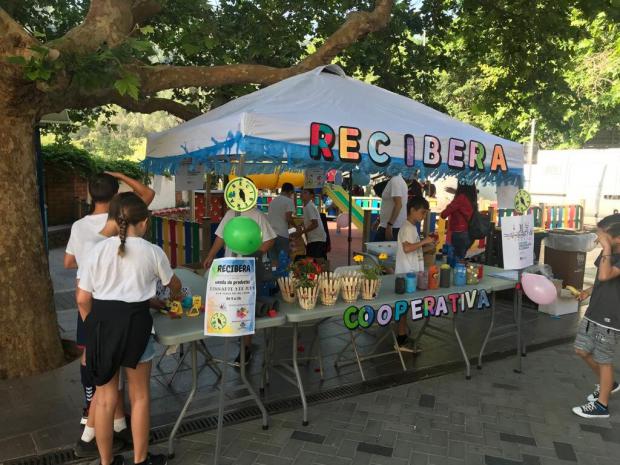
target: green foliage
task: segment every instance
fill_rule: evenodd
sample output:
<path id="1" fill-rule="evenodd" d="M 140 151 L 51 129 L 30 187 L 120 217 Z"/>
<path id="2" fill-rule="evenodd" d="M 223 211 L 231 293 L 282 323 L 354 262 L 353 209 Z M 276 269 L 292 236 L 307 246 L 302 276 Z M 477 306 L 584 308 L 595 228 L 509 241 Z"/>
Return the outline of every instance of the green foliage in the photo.
<path id="1" fill-rule="evenodd" d="M 334 59 L 351 75 L 416 99 L 439 110 L 501 136 L 520 141 L 528 138 L 531 118 L 537 118 L 538 137 L 544 147 L 580 145 L 599 130 L 619 126 L 618 83 L 618 17 L 620 10 L 607 0 L 557 0 L 553 1 L 503 0 L 396 0 L 391 21 L 386 29 L 372 34 L 347 49 Z M 286 0 L 222 0 L 210 3 L 204 0 L 166 0 L 164 10 L 145 26 L 140 27 L 124 45 L 111 49 L 103 47 L 94 54 L 59 57 L 63 67 L 72 74 L 75 83 L 86 90 L 114 87 L 120 94 L 140 99 L 140 84 L 135 75 L 121 73 L 120 65 L 138 59 L 145 63 L 207 66 L 246 63 L 283 67 L 294 65 L 322 44 L 342 23 L 351 10 L 371 10 L 375 0 L 307 0 L 299 3 Z M 63 1 L 59 0 L 0 0 L 0 5 L 30 30 L 47 40 L 56 39 L 82 20 L 90 2 L 86 0 Z M 206 88 L 175 89 L 170 96 L 183 103 L 190 103 L 204 110 L 258 89 L 256 85 L 233 85 L 216 89 Z M 53 80 L 56 65 L 39 58 L 32 62 L 18 61 L 32 80 Z M 72 120 L 95 127 L 106 125 L 115 112 L 107 108 L 71 114 Z M 132 145 L 122 141 L 110 141 L 105 150 L 116 153 L 127 152 Z"/>
<path id="2" fill-rule="evenodd" d="M 120 159 L 118 160 L 110 160 L 95 156 L 87 151 L 71 145 L 63 144 L 53 144 L 42 147 L 43 158 L 46 168 L 53 168 L 64 171 L 73 173 L 86 178 L 104 171 L 109 171 L 120 172 L 128 176 L 136 179 L 145 180 L 146 175 L 138 163 L 133 161 Z"/>

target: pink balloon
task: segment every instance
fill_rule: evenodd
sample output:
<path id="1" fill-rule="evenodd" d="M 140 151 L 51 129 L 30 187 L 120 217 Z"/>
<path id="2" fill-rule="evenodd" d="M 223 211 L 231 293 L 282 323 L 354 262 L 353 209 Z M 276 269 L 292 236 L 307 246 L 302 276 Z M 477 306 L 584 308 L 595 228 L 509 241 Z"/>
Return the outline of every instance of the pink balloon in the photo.
<path id="1" fill-rule="evenodd" d="M 548 305 L 555 301 L 557 297 L 557 291 L 552 281 L 542 275 L 528 273 L 524 273 L 521 278 L 521 282 L 524 291 L 528 298 L 540 305 Z"/>

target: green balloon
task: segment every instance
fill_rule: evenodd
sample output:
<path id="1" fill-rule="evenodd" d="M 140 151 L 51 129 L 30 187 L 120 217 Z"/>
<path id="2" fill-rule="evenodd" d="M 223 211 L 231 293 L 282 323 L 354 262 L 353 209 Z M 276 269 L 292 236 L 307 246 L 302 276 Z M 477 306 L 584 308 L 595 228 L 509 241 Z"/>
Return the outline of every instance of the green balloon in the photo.
<path id="1" fill-rule="evenodd" d="M 226 225 L 223 232 L 223 238 L 227 247 L 234 252 L 243 255 L 248 255 L 252 254 L 259 249 L 262 243 L 262 233 L 260 227 L 257 222 L 250 218 L 242 216 L 238 216 L 230 220 Z"/>

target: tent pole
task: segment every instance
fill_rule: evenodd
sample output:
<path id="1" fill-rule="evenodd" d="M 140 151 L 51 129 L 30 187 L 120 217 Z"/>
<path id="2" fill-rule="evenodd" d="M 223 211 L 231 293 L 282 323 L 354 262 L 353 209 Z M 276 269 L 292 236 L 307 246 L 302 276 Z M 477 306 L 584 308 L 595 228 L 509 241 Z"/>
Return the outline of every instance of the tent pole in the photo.
<path id="1" fill-rule="evenodd" d="M 349 267 L 351 264 L 351 256 L 352 234 L 351 228 L 352 226 L 352 194 L 353 186 L 352 173 L 352 169 L 349 173 L 350 175 L 349 197 L 348 200 L 348 214 L 349 212 L 348 219 L 348 250 L 347 261 Z"/>

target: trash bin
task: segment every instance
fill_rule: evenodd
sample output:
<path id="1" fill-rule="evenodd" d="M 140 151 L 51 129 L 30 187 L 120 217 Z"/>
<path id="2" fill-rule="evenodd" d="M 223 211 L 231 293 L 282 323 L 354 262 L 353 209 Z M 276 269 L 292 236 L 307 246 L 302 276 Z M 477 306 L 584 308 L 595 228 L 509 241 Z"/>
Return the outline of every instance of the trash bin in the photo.
<path id="1" fill-rule="evenodd" d="M 548 237 L 544 241 L 545 246 L 544 263 L 551 266 L 555 278 L 563 280 L 563 287 L 569 285 L 581 290 L 583 285 L 587 251 L 588 252 L 592 250 L 596 247 L 596 234 L 592 233 L 559 230 L 549 231 Z"/>

